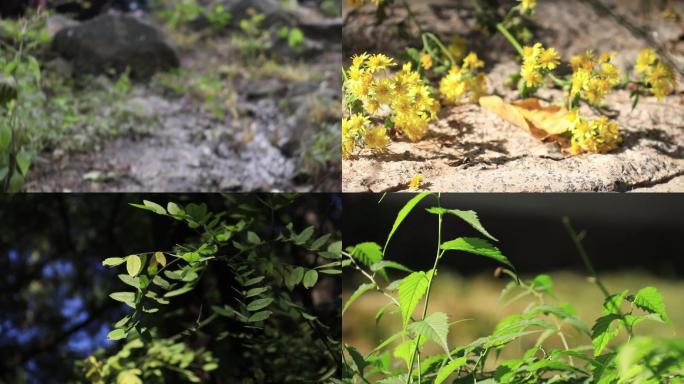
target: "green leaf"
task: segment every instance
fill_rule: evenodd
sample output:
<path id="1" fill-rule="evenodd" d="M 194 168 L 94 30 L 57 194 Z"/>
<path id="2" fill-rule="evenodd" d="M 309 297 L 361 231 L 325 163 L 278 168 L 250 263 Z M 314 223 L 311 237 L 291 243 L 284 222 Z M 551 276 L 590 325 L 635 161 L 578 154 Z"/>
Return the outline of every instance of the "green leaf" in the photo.
<path id="1" fill-rule="evenodd" d="M 127 332 L 123 329 L 121 328 L 117 328 L 108 333 L 107 338 L 114 341 L 126 338 L 127 336 Z"/>
<path id="2" fill-rule="evenodd" d="M 595 356 L 600 355 L 603 350 L 611 340 L 615 338 L 619 333 L 619 328 L 610 326 L 614 321 L 620 318 L 618 315 L 610 314 L 601 317 L 596 320 L 596 322 L 592 328 L 592 344 L 594 347 L 594 352 Z"/>
<path id="3" fill-rule="evenodd" d="M 311 243 L 309 247 L 310 250 L 315 251 L 319 249 L 327 242 L 331 235 L 329 234 L 325 234 L 320 237 Z"/>
<path id="4" fill-rule="evenodd" d="M 135 308 L 135 293 L 133 292 L 115 292 L 111 294 L 110 293 L 110 298 L 114 299 L 114 300 L 122 302 L 133 308 Z"/>
<path id="5" fill-rule="evenodd" d="M 312 269 L 313 270 L 308 270 L 305 274 L 302 281 L 304 287 L 308 289 L 309 288 L 313 287 L 316 283 L 318 279 L 318 275 L 317 271 Z"/>
<path id="6" fill-rule="evenodd" d="M 120 274 L 118 275 L 117 275 L 120 280 L 126 284 L 131 286 L 135 288 L 140 288 L 140 282 L 138 278 L 137 277 L 133 277 L 129 275 L 125 274 Z"/>
<path id="7" fill-rule="evenodd" d="M 244 286 L 250 286 L 259 283 L 265 279 L 265 276 L 260 276 L 253 278 L 249 279 L 242 284 Z"/>
<path id="8" fill-rule="evenodd" d="M 383 248 L 382 254 L 385 254 L 385 251 L 391 239 L 395 232 L 401 224 L 406 217 L 420 201 L 432 193 L 428 192 L 423 192 L 410 199 L 400 211 L 397 216 Z"/>
<path id="9" fill-rule="evenodd" d="M 102 263 L 103 266 L 117 266 L 122 264 L 127 261 L 126 260 L 125 258 L 112 257 L 104 260 Z"/>
<path id="10" fill-rule="evenodd" d="M 152 282 L 156 285 L 164 289 L 168 289 L 167 290 L 171 288 L 171 284 L 166 280 L 161 277 L 162 276 L 157 275 L 153 278 Z"/>
<path id="11" fill-rule="evenodd" d="M 345 347 L 357 368 L 359 376 L 363 377 L 364 371 L 368 364 L 362 354 L 354 347 L 349 345 L 345 345 Z"/>
<path id="12" fill-rule="evenodd" d="M 157 262 L 158 263 L 164 267 L 165 265 L 166 267 L 166 259 L 165 255 L 161 252 L 155 252 L 154 255 L 154 257 Z"/>
<path id="13" fill-rule="evenodd" d="M 261 243 L 261 239 L 260 238 L 255 232 L 249 231 L 247 234 L 247 241 L 252 244 L 259 244 Z"/>
<path id="14" fill-rule="evenodd" d="M 400 311 L 402 316 L 403 328 L 406 329 L 411 316 L 419 302 L 425 294 L 430 280 L 432 276 L 432 271 L 427 272 L 419 271 L 411 274 L 406 277 L 400 282 L 398 290 L 398 299 L 400 306 Z"/>
<path id="15" fill-rule="evenodd" d="M 452 373 L 463 366 L 467 363 L 467 358 L 468 357 L 464 356 L 459 358 L 454 359 L 440 369 L 437 374 L 434 384 L 440 384 L 444 382 Z"/>
<path id="16" fill-rule="evenodd" d="M 201 255 L 197 252 L 186 252 L 181 256 L 186 262 L 190 263 L 194 263 L 200 260 L 201 259 Z"/>
<path id="17" fill-rule="evenodd" d="M 178 289 L 170 291 L 164 294 L 164 297 L 168 298 L 178 296 L 188 292 L 192 290 L 194 287 L 190 285 L 186 285 Z"/>
<path id="18" fill-rule="evenodd" d="M 350 254 L 357 260 L 363 264 L 369 267 L 376 263 L 380 262 L 383 258 L 383 254 L 380 245 L 374 242 L 366 242 L 355 245 Z"/>
<path id="19" fill-rule="evenodd" d="M 485 236 L 494 241 L 499 241 L 497 239 L 487 232 L 480 222 L 476 212 L 471 210 L 466 211 L 458 210 L 451 210 L 439 207 L 434 207 L 426 209 L 428 212 L 434 214 L 448 214 L 453 215 L 461 219 Z"/>
<path id="20" fill-rule="evenodd" d="M 247 321 L 250 322 L 257 322 L 265 320 L 269 318 L 272 313 L 271 311 L 262 311 L 254 314 L 249 317 Z"/>
<path id="21" fill-rule="evenodd" d="M 479 238 L 465 237 L 462 237 L 443 243 L 440 248 L 444 250 L 449 250 L 462 251 L 487 257 L 491 258 L 514 269 L 513 265 L 510 262 L 500 251 L 500 250 L 486 240 Z"/>
<path id="22" fill-rule="evenodd" d="M 625 290 L 618 294 L 614 294 L 605 299 L 603 306 L 604 310 L 604 314 L 620 314 L 620 307 L 623 301 L 627 297 L 629 290 Z"/>
<path id="23" fill-rule="evenodd" d="M 314 226 L 310 226 L 305 229 L 298 235 L 294 238 L 294 240 L 295 244 L 300 245 L 304 244 L 305 243 L 310 239 L 313 234 L 314 230 Z"/>
<path id="24" fill-rule="evenodd" d="M 266 287 L 260 287 L 256 288 L 253 288 L 247 291 L 245 295 L 245 297 L 251 297 L 259 295 L 267 291 L 269 289 Z"/>
<path id="25" fill-rule="evenodd" d="M 431 314 L 424 319 L 423 320 L 414 322 L 408 325 L 407 329 L 411 332 L 418 336 L 424 337 L 435 342 L 449 355 L 449 349 L 447 340 L 449 327 L 447 315 L 441 312 L 436 312 Z"/>
<path id="26" fill-rule="evenodd" d="M 180 208 L 177 204 L 173 202 L 169 202 L 167 205 L 167 210 L 170 215 L 177 216 L 181 216 L 185 214 L 185 213 L 182 208 Z"/>
<path id="27" fill-rule="evenodd" d="M 342 310 L 342 314 L 344 314 L 351 304 L 355 301 L 365 293 L 376 288 L 376 285 L 372 283 L 364 283 L 359 286 L 349 298 L 344 305 L 344 306 Z"/>
<path id="28" fill-rule="evenodd" d="M 151 201 L 143 200 L 143 204 L 142 205 L 138 204 L 131 204 L 132 206 L 143 209 L 151 211 L 157 214 L 164 215 L 166 214 L 166 210 L 160 205 Z"/>
<path id="29" fill-rule="evenodd" d="M 9 146 L 11 142 L 11 138 L 12 134 L 11 129 L 8 125 L 2 124 L 0 124 L 0 152 L 4 152 Z M 1 106 L 2 102 L 0 102 Z"/>
<path id="30" fill-rule="evenodd" d="M 133 277 L 137 276 L 140 272 L 142 268 L 142 262 L 141 258 L 137 255 L 131 255 L 126 258 L 128 260 L 127 261 L 126 265 L 128 274 Z"/>
<path id="31" fill-rule="evenodd" d="M 288 287 L 293 287 L 301 282 L 303 278 L 305 271 L 303 267 L 295 267 L 291 272 L 288 278 L 287 279 L 286 283 Z"/>
<path id="32" fill-rule="evenodd" d="M 399 263 L 391 261 L 381 261 L 376 263 L 375 263 L 370 266 L 371 271 L 375 272 L 388 268 L 400 270 L 406 272 L 411 273 L 414 271 L 409 268 Z"/>
<path id="33" fill-rule="evenodd" d="M 273 302 L 273 298 L 261 298 L 263 299 L 258 299 L 253 301 L 248 304 L 247 309 L 247 310 L 252 311 L 251 312 L 260 310 L 268 306 Z"/>
<path id="34" fill-rule="evenodd" d="M 234 317 L 235 311 L 231 308 L 228 306 L 221 307 L 217 306 L 211 306 L 212 310 L 218 314 L 225 317 Z"/>
<path id="35" fill-rule="evenodd" d="M 336 257 L 334 258 L 339 258 L 341 257 L 342 247 L 342 243 L 341 241 L 337 241 L 330 244 L 327 249 L 327 253 L 331 255 L 335 255 Z"/>
<path id="36" fill-rule="evenodd" d="M 32 161 L 33 157 L 32 153 L 22 150 L 16 155 L 17 166 L 22 176 L 26 176 Z"/>
<path id="37" fill-rule="evenodd" d="M 646 287 L 638 291 L 637 295 L 634 298 L 634 304 L 641 309 L 647 312 L 657 314 L 664 322 L 669 323 L 670 321 L 666 311 L 662 296 L 658 290 L 654 287 Z"/>

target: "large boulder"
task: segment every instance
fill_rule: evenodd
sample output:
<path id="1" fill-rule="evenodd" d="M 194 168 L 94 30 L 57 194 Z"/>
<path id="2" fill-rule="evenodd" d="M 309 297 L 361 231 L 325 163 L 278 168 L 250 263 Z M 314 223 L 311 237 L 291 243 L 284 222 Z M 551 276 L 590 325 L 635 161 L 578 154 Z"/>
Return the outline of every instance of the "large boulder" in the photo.
<path id="1" fill-rule="evenodd" d="M 177 52 L 167 40 L 163 32 L 154 26 L 137 18 L 125 15 L 115 14 L 104 14 L 79 25 L 62 29 L 55 36 L 53 42 L 53 49 L 60 55 L 73 63 L 76 73 L 104 74 L 112 72 L 121 73 L 129 69 L 132 78 L 150 78 L 154 73 L 179 66 L 180 62 Z"/>

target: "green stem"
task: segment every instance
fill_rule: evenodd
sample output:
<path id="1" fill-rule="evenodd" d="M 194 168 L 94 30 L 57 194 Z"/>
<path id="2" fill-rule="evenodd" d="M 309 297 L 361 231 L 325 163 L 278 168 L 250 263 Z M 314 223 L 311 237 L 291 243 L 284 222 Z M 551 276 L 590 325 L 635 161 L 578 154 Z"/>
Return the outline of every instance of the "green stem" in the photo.
<path id="1" fill-rule="evenodd" d="M 563 222 L 572 239 L 579 254 L 585 266 L 594 280 L 595 283 L 599 288 L 607 300 L 611 295 L 600 279 L 591 262 L 586 251 L 583 246 L 579 235 L 577 234 L 572 226 L 568 217 L 564 217 Z M 633 335 L 633 331 L 628 325 L 624 317 L 624 315 L 619 308 L 616 308 L 618 315 L 622 320 L 624 326 L 631 338 Z"/>
<path id="2" fill-rule="evenodd" d="M 437 246 L 435 259 L 428 283 L 423 311 L 422 313 L 421 320 L 424 320 L 427 314 L 432 283 L 437 267 L 439 260 L 444 253 L 441 249 L 442 229 L 442 225 L 443 217 L 441 213 L 438 216 L 438 229 Z M 416 344 L 411 356 L 406 383 L 406 384 L 410 384 L 412 376 L 412 371 L 415 359 L 418 352 L 420 341 L 420 334 L 416 339 Z M 438 207 L 441 207 L 440 202 L 441 194 L 437 193 L 437 201 Z M 421 379 L 420 367 L 419 365 L 418 375 L 419 379 L 419 384 Z"/>
<path id="3" fill-rule="evenodd" d="M 425 39 L 428 38 L 434 42 L 440 49 L 449 60 L 452 66 L 457 64 L 456 63 L 453 57 L 440 40 L 437 36 L 432 33 L 423 33 L 424 39 L 424 45 L 426 41 Z"/>

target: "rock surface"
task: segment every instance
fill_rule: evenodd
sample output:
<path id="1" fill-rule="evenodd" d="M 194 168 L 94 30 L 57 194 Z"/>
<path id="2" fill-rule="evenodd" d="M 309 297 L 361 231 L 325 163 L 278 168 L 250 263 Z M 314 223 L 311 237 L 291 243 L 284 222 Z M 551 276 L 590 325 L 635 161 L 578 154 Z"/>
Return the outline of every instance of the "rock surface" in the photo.
<path id="1" fill-rule="evenodd" d="M 124 72 L 128 67 L 132 78 L 148 78 L 157 72 L 180 66 L 180 61 L 178 55 L 161 30 L 137 18 L 125 15 L 105 14 L 78 25 L 61 29 L 55 36 L 53 42 L 53 48 L 59 55 L 72 62 L 76 73 L 89 73 L 98 74 L 107 73 L 112 70 L 118 73 Z"/>

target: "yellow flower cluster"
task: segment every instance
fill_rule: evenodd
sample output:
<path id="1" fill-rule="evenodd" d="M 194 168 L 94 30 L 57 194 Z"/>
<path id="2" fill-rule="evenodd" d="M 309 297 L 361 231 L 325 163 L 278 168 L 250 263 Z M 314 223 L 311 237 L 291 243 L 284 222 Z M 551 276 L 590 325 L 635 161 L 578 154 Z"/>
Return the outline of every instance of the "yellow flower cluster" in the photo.
<path id="1" fill-rule="evenodd" d="M 532 47 L 527 46 L 523 48 L 523 63 L 520 74 L 523 80 L 528 88 L 537 88 L 543 85 L 545 76 L 551 71 L 557 68 L 560 62 L 560 57 L 555 48 L 544 49 L 541 43 L 537 43 Z"/>
<path id="2" fill-rule="evenodd" d="M 653 49 L 644 49 L 637 58 L 637 63 L 635 67 L 636 72 L 642 74 L 644 82 L 648 84 L 650 89 L 657 98 L 661 100 L 675 89 L 676 85 L 676 78 L 672 68 L 662 62 Z"/>
<path id="3" fill-rule="evenodd" d="M 347 0 L 347 2 L 349 5 L 353 7 L 357 7 L 371 2 L 375 4 L 376 6 L 383 2 L 385 0 Z"/>
<path id="4" fill-rule="evenodd" d="M 386 127 L 380 124 L 370 130 L 371 118 L 389 117 L 395 128 L 414 142 L 421 140 L 427 132 L 430 121 L 436 118 L 440 105 L 431 95 L 431 89 L 421 78 L 419 73 L 413 70 L 410 63 L 405 64 L 401 70 L 391 74 L 389 69 L 397 65 L 393 59 L 383 54 L 370 55 L 365 53 L 352 57 L 352 64 L 346 73 L 345 95 L 348 100 L 361 103 L 363 112 L 358 113 L 343 121 L 343 153 L 347 158 L 356 146 L 366 146 L 375 150 L 384 150 L 389 141 Z"/>
<path id="5" fill-rule="evenodd" d="M 521 9 L 522 13 L 532 13 L 535 9 L 537 4 L 536 0 L 518 0 L 521 4 Z"/>
<path id="6" fill-rule="evenodd" d="M 586 100 L 593 105 L 597 105 L 601 103 L 605 97 L 620 81 L 620 73 L 617 67 L 610 62 L 615 53 L 603 53 L 596 59 L 592 51 L 588 51 L 583 54 L 572 57 L 570 62 L 573 70 L 570 92 L 570 98 L 573 99 L 578 96 Z"/>
<path id="7" fill-rule="evenodd" d="M 461 67 L 457 66 L 453 66 L 447 75 L 441 79 L 439 88 L 442 96 L 445 102 L 454 104 L 460 101 L 464 96 L 468 96 L 471 101 L 476 101 L 487 92 L 487 79 L 485 73 L 476 73 L 477 69 L 484 67 L 484 62 L 479 59 L 475 53 L 469 53 L 464 59 Z"/>
<path id="8" fill-rule="evenodd" d="M 619 131 L 619 127 L 618 123 L 603 116 L 593 120 L 586 119 L 580 116 L 578 109 L 573 109 L 568 116 L 568 127 L 572 135 L 571 144 L 571 151 L 574 155 L 586 152 L 591 153 L 607 153 L 614 149 L 623 141 Z"/>
<path id="9" fill-rule="evenodd" d="M 409 183 L 409 190 L 413 191 L 418 190 L 421 186 L 423 182 L 424 176 L 420 173 L 419 173 L 414 176 L 411 179 Z"/>

